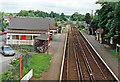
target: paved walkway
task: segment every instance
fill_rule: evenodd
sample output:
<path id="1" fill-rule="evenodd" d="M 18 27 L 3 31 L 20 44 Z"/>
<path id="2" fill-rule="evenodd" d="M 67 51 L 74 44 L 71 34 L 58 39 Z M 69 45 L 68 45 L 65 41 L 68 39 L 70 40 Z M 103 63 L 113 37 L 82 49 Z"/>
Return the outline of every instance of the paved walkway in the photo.
<path id="1" fill-rule="evenodd" d="M 59 78 L 60 72 L 61 68 L 60 70 L 61 66 L 62 58 L 63 57 L 64 45 L 66 33 L 61 33 L 63 34 L 57 34 L 54 36 L 52 41 L 50 42 L 51 44 L 49 50 L 50 48 L 49 53 L 50 54 L 52 55 L 52 58 L 50 62 L 50 66 L 47 72 L 43 72 L 42 75 L 43 76 L 39 79 L 44 80 L 58 80 Z"/>
<path id="2" fill-rule="evenodd" d="M 97 41 L 96 41 L 94 36 L 93 35 L 89 35 L 83 32 L 82 32 L 84 36 L 85 34 L 85 36 L 93 46 L 96 50 L 106 63 L 117 76 L 118 77 L 119 76 L 118 73 L 118 65 L 119 67 L 118 63 L 118 59 L 109 52 L 110 48 L 105 47 L 105 44 L 101 44 Z M 120 77 L 119 78 L 120 80 Z"/>

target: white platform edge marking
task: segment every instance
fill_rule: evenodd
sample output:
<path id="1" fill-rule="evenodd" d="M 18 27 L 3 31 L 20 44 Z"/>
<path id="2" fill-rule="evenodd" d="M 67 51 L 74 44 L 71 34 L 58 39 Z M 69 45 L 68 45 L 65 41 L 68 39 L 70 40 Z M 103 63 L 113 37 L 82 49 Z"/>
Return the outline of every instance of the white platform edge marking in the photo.
<path id="1" fill-rule="evenodd" d="M 60 75 L 60 80 L 59 78 L 60 82 L 61 82 L 62 78 L 63 69 L 65 56 L 66 46 L 67 38 L 67 34 L 66 37 L 64 48 L 64 51 L 62 61 L 62 63 Z"/>
<path id="2" fill-rule="evenodd" d="M 120 82 L 120 81 L 110 68 L 105 62 L 102 58 L 98 53 L 96 50 L 87 39 L 83 34 L 81 31 L 80 32 L 89 44 L 98 56 L 108 69 L 117 81 Z"/>

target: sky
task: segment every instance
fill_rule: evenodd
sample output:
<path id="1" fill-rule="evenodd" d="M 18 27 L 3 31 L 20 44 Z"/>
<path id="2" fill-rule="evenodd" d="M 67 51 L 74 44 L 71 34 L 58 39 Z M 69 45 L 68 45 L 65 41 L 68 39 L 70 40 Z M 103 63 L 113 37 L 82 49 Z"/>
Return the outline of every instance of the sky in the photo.
<path id="1" fill-rule="evenodd" d="M 0 11 L 8 13 L 17 13 L 21 10 L 38 10 L 46 12 L 50 13 L 49 12 L 53 11 L 57 13 L 65 13 L 65 15 L 72 15 L 74 12 L 78 12 L 82 14 L 91 13 L 91 11 L 92 9 L 95 13 L 95 10 L 100 9 L 100 5 L 99 4 L 95 4 L 96 1 L 99 1 L 97 0 L 0 0 Z"/>

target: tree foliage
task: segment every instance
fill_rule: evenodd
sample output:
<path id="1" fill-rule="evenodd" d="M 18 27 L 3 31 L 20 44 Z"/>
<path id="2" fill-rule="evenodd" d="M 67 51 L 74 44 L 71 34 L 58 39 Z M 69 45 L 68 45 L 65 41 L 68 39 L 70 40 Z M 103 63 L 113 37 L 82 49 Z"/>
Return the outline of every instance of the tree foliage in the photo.
<path id="1" fill-rule="evenodd" d="M 104 29 L 104 33 L 106 33 L 107 34 L 106 39 L 110 39 L 112 36 L 113 38 L 116 42 L 114 43 L 116 43 L 120 42 L 120 2 L 114 2 L 116 3 L 110 2 L 98 2 L 96 3 L 101 5 L 101 9 L 97 10 L 96 13 L 96 17 L 93 18 L 90 24 L 92 28 L 94 28 L 96 31 L 96 27 L 99 28 L 103 27 L 102 28 Z M 116 34 L 117 36 L 118 37 L 115 36 Z"/>
<path id="2" fill-rule="evenodd" d="M 81 14 L 80 14 L 77 12 L 75 12 L 71 17 L 70 19 L 73 21 L 84 21 L 85 20 L 85 16 Z"/>
<path id="3" fill-rule="evenodd" d="M 85 18 L 86 23 L 89 24 L 90 24 L 91 20 L 91 17 L 89 13 L 86 13 Z"/>
<path id="4" fill-rule="evenodd" d="M 65 13 L 61 13 L 61 15 L 52 11 L 49 13 L 37 10 L 37 11 L 32 10 L 26 11 L 27 10 L 22 10 L 16 15 L 19 16 L 32 17 L 44 17 L 42 18 L 49 17 L 53 18 L 57 21 L 63 21 L 61 20 L 67 21 L 67 17 L 63 14 Z"/>
<path id="5" fill-rule="evenodd" d="M 90 27 L 94 29 L 92 30 L 95 31 L 99 28 L 98 26 L 99 20 L 97 16 L 94 16 L 90 23 Z"/>

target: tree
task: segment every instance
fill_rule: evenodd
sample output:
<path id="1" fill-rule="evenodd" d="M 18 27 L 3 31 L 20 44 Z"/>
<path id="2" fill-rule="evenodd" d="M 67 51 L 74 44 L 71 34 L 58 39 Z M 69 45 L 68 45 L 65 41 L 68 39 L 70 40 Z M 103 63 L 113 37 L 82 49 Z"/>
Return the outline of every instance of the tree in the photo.
<path id="1" fill-rule="evenodd" d="M 65 17 L 64 13 L 61 13 L 61 19 L 65 21 L 67 21 L 66 17 Z"/>
<path id="2" fill-rule="evenodd" d="M 37 10 L 37 11 L 32 10 L 26 11 L 27 10 L 22 10 L 16 15 L 19 16 L 23 16 L 27 17 L 25 16 L 32 17 L 41 17 L 45 18 L 46 17 L 50 17 L 55 19 L 55 21 L 64 21 L 62 20 L 67 21 L 67 17 L 63 14 L 65 13 L 61 13 L 61 15 L 52 11 L 49 13 Z"/>
<path id="3" fill-rule="evenodd" d="M 12 13 L 10 13 L 9 16 L 14 16 L 14 14 Z"/>
<path id="4" fill-rule="evenodd" d="M 89 24 L 90 24 L 91 18 L 89 13 L 86 13 L 85 18 L 86 23 Z"/>
<path id="5" fill-rule="evenodd" d="M 98 19 L 100 20 L 98 24 L 99 27 L 103 27 L 104 31 L 105 34 L 106 32 L 107 36 L 105 38 L 109 40 L 110 40 L 110 39 L 112 36 L 115 44 L 120 42 L 120 24 L 119 26 L 120 20 L 120 2 L 112 3 L 105 2 L 103 3 L 104 2 L 101 3 L 97 2 L 97 4 L 100 4 L 102 8 L 96 11 L 96 12 L 98 15 Z M 114 36 L 117 35 L 118 35 L 118 37 Z"/>
<path id="6" fill-rule="evenodd" d="M 21 16 L 28 16 L 28 14 L 29 12 L 25 10 L 22 10 L 16 15 Z"/>
<path id="7" fill-rule="evenodd" d="M 4 28 L 4 24 L 3 19 L 4 21 L 3 14 L 5 13 L 1 12 L 0 13 L 0 17 L 1 15 L 0 19 L 1 23 L 0 21 L 1 25 L 0 23 L 1 29 L 1 31 L 4 32 L 5 31 Z"/>
<path id="8" fill-rule="evenodd" d="M 29 18 L 30 17 L 34 17 L 35 16 L 33 12 L 29 12 L 31 13 L 28 13 Z"/>
<path id="9" fill-rule="evenodd" d="M 84 21 L 85 19 L 84 15 L 80 14 L 77 12 L 76 12 L 69 18 L 73 21 Z"/>
<path id="10" fill-rule="evenodd" d="M 90 27 L 94 29 L 92 30 L 95 31 L 99 28 L 98 25 L 99 21 L 98 16 L 94 16 L 90 23 Z"/>

